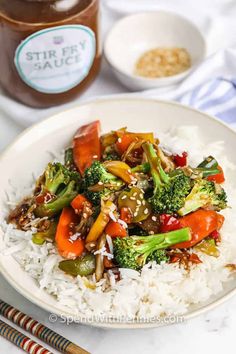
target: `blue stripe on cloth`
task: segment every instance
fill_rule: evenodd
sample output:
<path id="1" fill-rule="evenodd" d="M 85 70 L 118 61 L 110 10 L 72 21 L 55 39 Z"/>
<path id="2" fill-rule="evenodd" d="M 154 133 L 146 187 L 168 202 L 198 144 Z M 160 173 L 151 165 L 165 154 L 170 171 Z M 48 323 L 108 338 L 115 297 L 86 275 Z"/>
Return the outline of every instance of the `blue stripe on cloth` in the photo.
<path id="1" fill-rule="evenodd" d="M 223 103 L 227 103 L 228 101 L 234 97 L 236 97 L 236 91 L 234 87 L 232 87 L 222 96 L 215 99 L 210 99 L 210 96 L 209 99 L 205 103 L 199 106 L 200 109 L 202 110 L 206 110 L 215 106 Z"/>
<path id="2" fill-rule="evenodd" d="M 218 114 L 217 113 L 217 117 L 223 120 L 224 122 L 229 123 L 235 123 L 236 121 L 236 106 L 230 109 L 225 111 Z"/>
<path id="3" fill-rule="evenodd" d="M 196 87 L 190 93 L 189 91 L 184 94 L 176 99 L 178 101 L 193 106 L 202 110 L 213 112 L 216 116 L 225 122 L 231 124 L 236 122 L 236 78 L 231 81 L 227 79 L 221 78 L 216 78 L 218 79 L 213 79 L 203 84 Z M 234 101 L 234 97 L 235 99 L 235 104 Z"/>

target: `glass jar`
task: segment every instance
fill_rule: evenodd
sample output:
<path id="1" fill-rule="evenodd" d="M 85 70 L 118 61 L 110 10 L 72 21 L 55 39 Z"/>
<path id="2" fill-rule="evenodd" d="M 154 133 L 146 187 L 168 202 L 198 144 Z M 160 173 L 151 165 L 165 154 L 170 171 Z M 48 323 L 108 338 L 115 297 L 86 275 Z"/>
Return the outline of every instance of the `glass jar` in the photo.
<path id="1" fill-rule="evenodd" d="M 99 13 L 99 0 L 0 0 L 0 18 L 1 22 L 0 33 L 0 66 L 1 70 L 0 83 L 4 90 L 11 96 L 21 102 L 33 107 L 47 107 L 68 102 L 78 96 L 96 76 L 99 70 L 101 53 L 99 43 L 98 17 Z"/>

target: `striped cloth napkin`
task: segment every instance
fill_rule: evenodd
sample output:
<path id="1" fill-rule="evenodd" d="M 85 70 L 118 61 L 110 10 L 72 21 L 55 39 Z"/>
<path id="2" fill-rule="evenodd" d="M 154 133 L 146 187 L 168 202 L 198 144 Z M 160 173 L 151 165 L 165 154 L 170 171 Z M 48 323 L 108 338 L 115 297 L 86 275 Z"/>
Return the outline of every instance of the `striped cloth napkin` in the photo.
<path id="1" fill-rule="evenodd" d="M 223 78 L 216 78 L 196 87 L 196 88 L 189 92 L 184 94 L 176 99 L 183 104 L 189 105 L 198 109 L 206 112 L 219 118 L 225 122 L 232 125 L 236 126 L 236 81 L 227 80 Z"/>

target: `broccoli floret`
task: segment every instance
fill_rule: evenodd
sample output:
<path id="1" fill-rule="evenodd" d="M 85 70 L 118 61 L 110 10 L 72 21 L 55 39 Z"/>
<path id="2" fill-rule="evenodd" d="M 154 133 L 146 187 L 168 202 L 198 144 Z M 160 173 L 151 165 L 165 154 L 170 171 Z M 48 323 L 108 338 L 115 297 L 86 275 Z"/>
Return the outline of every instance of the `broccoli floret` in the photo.
<path id="1" fill-rule="evenodd" d="M 85 194 L 90 201 L 95 205 L 100 205 L 102 199 L 107 197 L 115 191 L 120 190 L 124 183 L 119 179 L 111 173 L 107 172 L 102 163 L 98 161 L 94 161 L 90 167 L 85 171 L 84 178 L 84 184 Z"/>
<path id="2" fill-rule="evenodd" d="M 213 208 L 218 211 L 227 207 L 227 196 L 225 191 L 220 185 L 208 180 L 204 179 L 196 179 L 194 186 L 189 195 L 186 197 L 184 205 L 177 213 L 182 216 L 194 211 L 200 208 L 209 206 Z"/>
<path id="3" fill-rule="evenodd" d="M 73 149 L 71 148 L 69 148 L 65 150 L 64 160 L 64 164 L 67 169 L 74 172 L 78 173 L 79 176 L 79 173 L 76 167 L 73 156 Z"/>
<path id="4" fill-rule="evenodd" d="M 43 175 L 39 179 L 36 183 L 36 198 L 35 198 L 37 206 L 34 212 L 36 216 L 41 217 L 47 216 L 50 217 L 55 215 L 59 213 L 64 207 L 68 206 L 78 193 L 80 186 L 80 177 L 78 173 L 70 171 L 63 165 L 60 163 L 49 163 Z"/>
<path id="5" fill-rule="evenodd" d="M 170 258 L 166 250 L 164 249 L 160 250 L 157 250 L 152 253 L 151 254 L 147 259 L 147 262 L 154 261 L 158 264 L 162 263 L 163 262 L 167 263 L 168 261 L 169 263 Z"/>
<path id="6" fill-rule="evenodd" d="M 172 173 L 172 175 L 166 174 L 162 167 L 160 160 L 155 151 L 152 144 L 148 143 L 144 143 L 143 147 L 149 162 L 151 170 L 151 174 L 153 179 L 154 187 L 153 196 L 149 200 L 152 206 L 154 212 L 160 214 L 164 213 L 171 214 L 179 210 L 184 204 L 185 198 L 189 193 L 191 189 L 191 181 L 190 177 L 186 176 L 181 169 L 175 171 L 179 173 Z"/>
<path id="7" fill-rule="evenodd" d="M 125 268 L 129 268 L 139 270 L 147 263 L 151 260 L 156 260 L 159 262 L 161 259 L 161 254 L 158 255 L 157 251 L 163 250 L 180 242 L 190 241 L 191 237 L 191 233 L 190 228 L 184 228 L 166 233 L 159 234 L 146 236 L 130 236 L 122 238 L 115 238 L 113 242 L 114 248 L 114 256 L 115 260 L 120 267 Z"/>
<path id="8" fill-rule="evenodd" d="M 150 170 L 150 164 L 147 162 L 144 163 L 136 166 L 131 169 L 133 173 L 148 173 Z"/>
<path id="9" fill-rule="evenodd" d="M 118 161 L 120 160 L 120 156 L 117 152 L 113 150 L 114 151 L 110 151 L 104 154 L 103 159 L 105 161 Z"/>

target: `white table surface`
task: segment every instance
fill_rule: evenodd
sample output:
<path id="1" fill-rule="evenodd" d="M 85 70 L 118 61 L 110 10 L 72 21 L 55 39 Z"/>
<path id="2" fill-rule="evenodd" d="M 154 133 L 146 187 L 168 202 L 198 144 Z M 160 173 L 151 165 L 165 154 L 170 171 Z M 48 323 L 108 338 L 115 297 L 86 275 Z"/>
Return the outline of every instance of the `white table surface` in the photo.
<path id="1" fill-rule="evenodd" d="M 154 353 L 163 354 L 172 354 L 176 353 L 187 354 L 200 354 L 211 353 L 218 354 L 234 352 L 234 336 L 236 324 L 236 297 L 208 313 L 183 324 L 174 325 L 155 329 L 143 330 L 108 330 L 100 329 L 74 324 L 67 326 L 59 322 L 53 323 L 49 323 L 49 314 L 28 301 L 16 292 L 0 274 L 0 298 L 4 300 L 30 315 L 83 347 L 94 354 L 104 354 L 108 353 L 117 354 L 144 354 Z M 116 82 L 109 69 L 105 63 L 103 63 L 102 71 L 97 79 L 81 99 L 94 96 L 94 95 L 125 92 L 127 90 Z M 24 129 L 15 123 L 5 114 L 0 114 L 0 152 Z M 22 352 L 4 339 L 0 338 L 0 354 L 10 353 L 15 354 Z M 230 1 L 223 0 L 229 4 Z"/>

